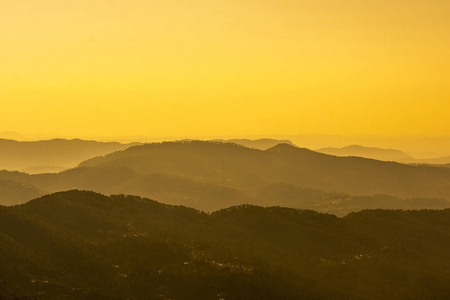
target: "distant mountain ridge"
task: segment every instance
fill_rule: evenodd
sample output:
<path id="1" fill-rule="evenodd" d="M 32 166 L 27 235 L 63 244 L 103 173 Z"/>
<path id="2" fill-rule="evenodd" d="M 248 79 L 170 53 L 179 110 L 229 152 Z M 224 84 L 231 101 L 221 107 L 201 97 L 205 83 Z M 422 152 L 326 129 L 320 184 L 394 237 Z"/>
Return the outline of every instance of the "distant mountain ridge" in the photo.
<path id="1" fill-rule="evenodd" d="M 440 165 L 447 165 L 447 167 L 450 163 L 450 156 L 445 156 L 447 157 L 440 157 L 424 159 L 415 159 L 411 161 L 407 161 L 405 162 L 420 164 Z"/>
<path id="2" fill-rule="evenodd" d="M 389 149 L 385 149 L 370 147 L 366 147 L 359 145 L 351 145 L 346 147 L 338 148 L 331 148 L 333 147 L 325 148 L 318 149 L 315 151 L 331 155 L 340 156 L 353 156 L 362 157 L 380 160 L 387 161 L 402 161 L 412 159 L 410 155 L 398 150 Z"/>
<path id="3" fill-rule="evenodd" d="M 84 160 L 97 156 L 101 156 L 139 144 L 140 143 L 123 144 L 115 142 L 105 142 L 89 141 L 77 139 L 68 140 L 64 139 L 57 139 L 37 141 L 19 141 L 4 139 L 0 139 L 0 170 L 4 169 L 11 170 L 23 170 L 32 173 L 39 173 L 49 171 L 62 171 L 60 170 L 74 167 Z"/>
<path id="4" fill-rule="evenodd" d="M 354 157 L 336 157 L 285 144 L 280 144 L 264 151 L 250 148 L 231 143 L 191 141 L 140 145 L 85 161 L 79 167 L 56 174 L 29 175 L 16 172 L 0 171 L 0 180 L 15 182 L 18 188 L 23 184 L 42 194 L 73 189 L 91 190 L 105 194 L 131 194 L 152 198 L 165 203 L 183 205 L 210 212 L 219 209 L 241 204 L 255 204 L 265 206 L 287 206 L 297 208 L 306 208 L 341 215 L 367 208 L 440 209 L 449 207 L 450 183 L 450 169 L 424 166 L 413 166 Z M 30 200 L 29 189 L 25 189 L 22 198 L 18 189 L 16 200 L 22 199 L 20 203 Z M 0 185 L 0 203 L 12 203 L 2 196 L 2 190 Z"/>
<path id="5" fill-rule="evenodd" d="M 415 158 L 408 154 L 399 150 L 378 148 L 361 146 L 362 145 L 351 145 L 346 147 L 338 148 L 329 147 L 327 148 L 322 148 L 315 150 L 318 152 L 331 155 L 345 157 L 350 156 L 361 157 L 379 160 L 384 161 L 394 161 L 402 163 L 411 164 L 425 164 L 434 165 L 432 164 L 441 165 L 450 164 L 450 156 L 445 157 L 425 158 Z"/>
<path id="6" fill-rule="evenodd" d="M 149 144 L 133 147 L 123 151 L 85 161 L 79 166 L 90 167 L 121 166 L 130 168 L 141 173 L 165 173 L 190 177 L 235 188 L 249 187 L 263 183 L 280 182 L 292 183 L 304 187 L 320 189 L 327 191 L 339 191 L 357 195 L 385 193 L 403 197 L 450 197 L 450 171 L 446 168 L 435 168 L 423 166 L 411 166 L 390 162 L 377 161 L 355 157 L 336 157 L 285 144 L 280 144 L 264 151 L 229 144 L 195 141 L 182 143 L 171 142 L 156 144 Z M 431 191 L 430 186 L 437 185 Z"/>
<path id="7" fill-rule="evenodd" d="M 258 139 L 254 140 L 248 139 L 215 139 L 211 141 L 215 142 L 232 143 L 238 144 L 244 146 L 248 148 L 252 148 L 262 150 L 266 150 L 275 146 L 279 144 L 288 144 L 294 146 L 296 145 L 289 140 L 282 140 L 265 138 L 263 139 Z"/>

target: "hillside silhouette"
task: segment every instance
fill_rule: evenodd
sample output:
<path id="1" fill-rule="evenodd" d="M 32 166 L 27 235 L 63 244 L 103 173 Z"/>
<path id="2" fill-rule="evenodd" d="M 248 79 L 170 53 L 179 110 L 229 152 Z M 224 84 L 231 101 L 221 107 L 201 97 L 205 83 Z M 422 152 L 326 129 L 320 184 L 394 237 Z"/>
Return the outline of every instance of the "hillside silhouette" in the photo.
<path id="1" fill-rule="evenodd" d="M 77 166 L 81 162 L 92 157 L 105 155 L 119 150 L 123 150 L 138 143 L 127 144 L 123 144 L 115 142 L 105 142 L 89 141 L 77 139 L 70 140 L 62 139 L 58 139 L 38 141 L 19 141 L 4 139 L 0 139 L 0 170 L 4 169 L 8 170 L 25 172 L 34 174 L 38 173 L 57 172 Z"/>
<path id="2" fill-rule="evenodd" d="M 0 205 L 12 205 L 21 204 L 29 200 L 36 198 L 45 194 L 45 191 L 41 190 L 33 185 L 18 181 L 14 180 L 4 180 L 0 179 Z"/>
<path id="3" fill-rule="evenodd" d="M 443 157 L 421 158 L 416 158 L 399 150 L 389 149 L 385 149 L 370 147 L 366 147 L 358 145 L 352 145 L 340 148 L 335 148 L 331 147 L 318 149 L 315 151 L 322 153 L 337 156 L 344 156 L 342 157 L 351 156 L 369 158 L 378 160 L 387 161 L 393 161 L 401 163 L 410 164 L 418 164 L 439 165 L 443 165 L 450 164 L 450 157 L 448 156 Z"/>
<path id="4" fill-rule="evenodd" d="M 29 175 L 17 172 L 0 171 L 0 179 L 33 188 L 41 193 L 33 196 L 72 189 L 90 190 L 106 194 L 132 194 L 155 199 L 169 204 L 184 205 L 208 212 L 241 204 L 252 204 L 264 206 L 283 206 L 309 209 L 341 215 L 366 208 L 439 209 L 449 207 L 450 183 L 450 169 L 424 166 L 413 166 L 354 157 L 346 158 L 331 156 L 284 144 L 262 151 L 228 143 L 190 141 L 142 145 L 85 161 L 79 167 L 56 174 Z M 22 199 L 22 203 L 31 199 L 27 193 L 21 193 L 18 189 L 16 199 Z M 0 203 L 7 204 L 11 201 L 0 194 Z"/>
<path id="5" fill-rule="evenodd" d="M 0 296 L 4 299 L 30 299 L 80 298 L 103 299 L 215 299 L 219 297 L 233 299 L 448 299 L 450 292 L 450 258 L 450 210 L 432 211 L 368 210 L 341 218 L 311 211 L 275 207 L 265 208 L 248 205 L 232 207 L 209 215 L 184 206 L 171 206 L 134 196 L 119 195 L 108 197 L 95 193 L 74 190 L 45 196 L 20 206 L 0 208 Z"/>
<path id="6" fill-rule="evenodd" d="M 444 157 L 440 157 L 424 159 L 415 159 L 412 161 L 406 161 L 410 163 L 420 164 L 439 165 L 446 166 L 447 168 L 450 164 L 450 156 L 446 156 Z"/>
<path id="7" fill-rule="evenodd" d="M 280 144 L 265 151 L 247 148 L 233 144 L 193 141 L 191 142 L 171 142 L 156 144 L 149 144 L 133 147 L 123 151 L 85 161 L 79 166 L 90 167 L 99 167 L 116 166 L 127 167 L 141 174 L 162 173 L 184 176 L 207 182 L 212 182 L 227 186 L 238 188 L 247 188 L 263 184 L 281 182 L 291 183 L 303 187 L 332 191 L 336 191 L 359 195 L 367 195 L 383 193 L 403 197 L 427 197 L 448 198 L 450 194 L 450 171 L 446 168 L 440 168 L 424 166 L 412 166 L 390 162 L 385 162 L 355 157 L 336 157 L 285 144 Z"/>
<path id="8" fill-rule="evenodd" d="M 333 148 L 333 147 L 317 149 L 316 151 L 322 153 L 337 156 L 354 156 L 368 158 L 385 161 L 389 161 L 406 162 L 414 159 L 413 157 L 401 151 L 392 149 L 385 149 L 370 147 L 366 147 L 359 145 L 351 145 L 346 147 L 338 148 Z"/>
<path id="9" fill-rule="evenodd" d="M 289 140 L 285 140 L 273 139 L 265 138 L 263 139 L 258 139 L 254 140 L 248 139 L 227 139 L 229 140 L 221 139 L 216 139 L 212 141 L 214 142 L 225 143 L 232 143 L 244 146 L 244 147 L 258 149 L 262 150 L 266 150 L 275 146 L 279 144 L 288 144 L 294 146 L 296 146 Z"/>

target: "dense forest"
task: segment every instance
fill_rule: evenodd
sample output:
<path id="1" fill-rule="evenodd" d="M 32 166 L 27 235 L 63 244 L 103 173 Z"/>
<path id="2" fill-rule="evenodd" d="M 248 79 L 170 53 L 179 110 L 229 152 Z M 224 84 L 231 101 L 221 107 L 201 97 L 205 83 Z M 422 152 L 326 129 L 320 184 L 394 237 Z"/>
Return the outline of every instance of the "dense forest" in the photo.
<path id="1" fill-rule="evenodd" d="M 247 205 L 235 206 L 208 214 L 182 206 L 171 206 L 135 196 L 118 195 L 109 197 L 92 192 L 74 190 L 47 195 L 19 206 L 0 207 L 0 299 L 337 299 L 450 299 L 450 210 L 429 210 L 413 211 L 391 210 L 366 210 L 340 218 L 307 210 Z"/>

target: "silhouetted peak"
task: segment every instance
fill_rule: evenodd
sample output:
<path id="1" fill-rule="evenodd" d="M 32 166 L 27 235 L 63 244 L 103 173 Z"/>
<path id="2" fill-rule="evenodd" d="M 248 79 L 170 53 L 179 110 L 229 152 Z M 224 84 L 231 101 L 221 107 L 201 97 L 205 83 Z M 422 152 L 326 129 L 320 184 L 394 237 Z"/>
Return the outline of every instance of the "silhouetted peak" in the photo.
<path id="1" fill-rule="evenodd" d="M 339 156 L 353 156 L 362 157 L 379 160 L 389 161 L 408 160 L 412 159 L 411 156 L 399 150 L 391 149 L 385 149 L 372 147 L 368 147 L 354 144 L 352 145 L 340 148 L 333 148 L 333 147 L 317 149 L 316 151 L 330 155 Z"/>
<path id="2" fill-rule="evenodd" d="M 144 154 L 149 151 L 158 150 L 164 150 L 185 151 L 187 150 L 192 151 L 213 150 L 218 151 L 223 150 L 227 151 L 232 150 L 243 150 L 241 149 L 257 151 L 256 149 L 249 149 L 241 145 L 234 143 L 229 143 L 214 141 L 192 140 L 181 140 L 179 141 L 174 141 L 154 143 L 148 143 L 140 145 L 133 146 L 123 151 L 119 151 L 111 155 L 115 155 L 121 153 L 125 153 Z"/>
<path id="3" fill-rule="evenodd" d="M 282 143 L 289 144 L 295 146 L 290 140 L 281 140 L 275 139 L 264 138 L 260 139 L 256 139 L 254 140 L 248 139 L 230 139 L 226 140 L 222 139 L 217 139 L 213 140 L 213 141 L 225 143 L 232 143 L 244 146 L 248 148 L 250 148 L 262 150 L 266 150 L 275 146 Z"/>
<path id="4" fill-rule="evenodd" d="M 89 199 L 96 198 L 98 199 L 101 198 L 107 199 L 107 197 L 99 193 L 91 191 L 73 189 L 73 190 L 58 192 L 50 194 L 37 198 L 26 203 L 21 206 L 45 205 L 45 203 L 57 202 L 62 200 L 71 201 L 69 200 L 85 201 Z"/>
<path id="5" fill-rule="evenodd" d="M 356 150 L 375 151 L 380 151 L 391 152 L 395 152 L 400 153 L 404 155 L 408 155 L 399 150 L 391 149 L 385 149 L 374 147 L 368 147 L 356 144 L 355 144 L 344 147 L 343 147 L 340 149 L 347 150 Z"/>
<path id="6" fill-rule="evenodd" d="M 342 148 L 344 149 L 360 149 L 365 148 L 361 145 L 355 144 L 351 145 L 348 146 Z"/>
<path id="7" fill-rule="evenodd" d="M 285 143 L 281 143 L 279 144 L 274 146 L 266 150 L 266 151 L 273 152 L 278 152 L 291 151 L 295 150 L 302 149 L 290 144 Z"/>
<path id="8" fill-rule="evenodd" d="M 311 150 L 307 148 L 301 148 L 294 145 L 292 145 L 283 143 L 275 146 L 266 150 L 268 152 L 283 154 L 293 154 L 314 155 L 318 155 L 322 156 L 323 154 Z"/>

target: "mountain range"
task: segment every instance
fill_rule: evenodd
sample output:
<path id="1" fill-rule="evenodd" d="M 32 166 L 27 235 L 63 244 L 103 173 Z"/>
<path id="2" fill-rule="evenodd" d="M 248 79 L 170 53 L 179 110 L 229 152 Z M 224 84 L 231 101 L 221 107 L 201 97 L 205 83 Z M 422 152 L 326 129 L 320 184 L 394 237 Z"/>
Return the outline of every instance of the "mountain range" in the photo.
<path id="1" fill-rule="evenodd" d="M 399 150 L 389 149 L 385 149 L 370 147 L 366 147 L 359 145 L 351 145 L 345 147 L 339 148 L 335 148 L 331 147 L 318 149 L 315 151 L 331 155 L 340 156 L 353 156 L 369 158 L 378 160 L 387 161 L 400 161 L 411 160 L 414 158 L 409 155 Z"/>
<path id="2" fill-rule="evenodd" d="M 418 164 L 443 165 L 450 164 L 450 156 L 441 157 L 423 158 L 416 158 L 406 153 L 399 150 L 390 149 L 386 149 L 371 147 L 367 147 L 359 145 L 351 145 L 346 147 L 338 148 L 329 147 L 327 148 L 322 148 L 315 150 L 318 152 L 331 155 L 344 157 L 349 156 L 361 157 L 374 159 L 384 161 L 392 161 L 409 164 Z"/>
<path id="3" fill-rule="evenodd" d="M 6 139 L 0 139 L 0 170 L 4 169 L 14 171 L 20 171 L 30 173 L 39 173 L 58 172 L 66 169 L 75 167 L 81 162 L 92 157 L 105 155 L 119 150 L 123 150 L 131 146 L 139 144 L 140 143 L 123 144 L 115 142 L 101 142 L 76 139 L 71 140 L 59 139 L 36 141 L 18 141 Z"/>
<path id="4" fill-rule="evenodd" d="M 32 175 L 16 172 L 0 171 L 0 203 L 11 205 L 26 202 L 35 197 L 54 192 L 75 189 L 90 190 L 106 194 L 131 194 L 155 199 L 168 204 L 184 205 L 208 212 L 241 204 L 252 204 L 266 206 L 284 206 L 296 208 L 306 208 L 341 215 L 367 208 L 439 209 L 450 207 L 450 168 L 415 166 L 355 157 L 338 157 L 324 154 L 286 144 L 280 144 L 266 150 L 252 149 L 231 143 L 195 141 L 182 141 L 138 145 L 103 156 L 84 161 L 78 167 L 56 174 L 42 174 Z"/>

